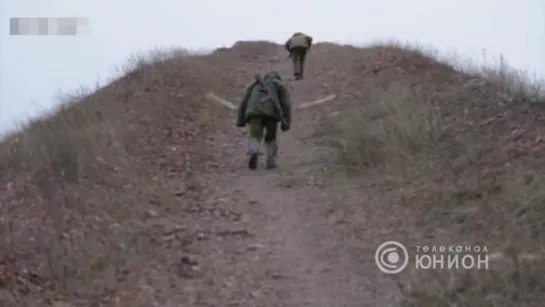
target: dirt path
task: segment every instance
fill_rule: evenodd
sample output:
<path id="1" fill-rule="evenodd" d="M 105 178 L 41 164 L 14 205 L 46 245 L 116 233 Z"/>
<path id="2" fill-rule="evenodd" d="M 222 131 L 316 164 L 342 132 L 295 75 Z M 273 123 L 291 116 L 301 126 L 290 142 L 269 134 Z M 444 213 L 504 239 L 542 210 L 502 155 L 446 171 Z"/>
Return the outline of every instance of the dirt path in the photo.
<path id="1" fill-rule="evenodd" d="M 373 258 L 375 245 L 359 246 L 357 242 L 366 242 L 365 237 L 373 234 L 353 233 L 347 221 L 360 218 L 360 214 L 344 211 L 343 202 L 358 203 L 358 194 L 346 195 L 347 188 L 341 184 L 333 186 L 317 170 L 312 152 L 315 148 L 298 140 L 299 136 L 305 135 L 308 125 L 303 119 L 308 117 L 296 113 L 291 132 L 280 134 L 279 170 L 269 171 L 264 169 L 265 156 L 260 156 L 260 164 L 257 171 L 247 170 L 245 131 L 233 127 L 231 118 L 226 133 L 211 140 L 211 145 L 216 147 L 217 170 L 215 178 L 211 178 L 215 191 L 210 199 L 221 199 L 217 206 L 244 213 L 238 224 L 248 235 L 223 239 L 213 247 L 221 256 L 210 256 L 209 263 L 215 263 L 217 276 L 230 281 L 216 281 L 216 287 L 207 290 L 221 293 L 219 300 L 231 306 L 388 306 L 386 295 L 394 292 L 393 284 L 380 275 L 374 264 Z M 314 82 L 305 80 L 291 86 L 294 105 L 320 98 L 312 90 Z M 271 67 L 287 79 L 291 72 L 290 62 L 283 62 Z M 200 299 L 209 306 L 220 302 L 211 299 Z M 308 78 L 312 78 L 313 69 L 309 69 Z M 233 142 L 233 135 L 237 136 Z"/>

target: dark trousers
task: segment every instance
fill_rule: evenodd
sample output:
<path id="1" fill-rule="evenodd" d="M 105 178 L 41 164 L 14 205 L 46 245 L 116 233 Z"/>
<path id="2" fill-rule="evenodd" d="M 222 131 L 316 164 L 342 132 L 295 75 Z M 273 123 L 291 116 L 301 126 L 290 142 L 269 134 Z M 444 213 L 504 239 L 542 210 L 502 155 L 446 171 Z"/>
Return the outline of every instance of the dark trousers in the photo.
<path id="1" fill-rule="evenodd" d="M 278 122 L 274 119 L 263 117 L 254 117 L 249 119 L 248 124 L 249 136 L 250 140 L 254 140 L 260 143 L 263 138 L 266 144 L 272 144 L 276 143 L 278 126 Z"/>
<path id="2" fill-rule="evenodd" d="M 307 48 L 303 47 L 295 47 L 291 49 L 291 55 L 292 59 L 294 76 L 297 78 L 303 78 L 304 70 L 304 64 L 306 57 L 307 52 Z"/>

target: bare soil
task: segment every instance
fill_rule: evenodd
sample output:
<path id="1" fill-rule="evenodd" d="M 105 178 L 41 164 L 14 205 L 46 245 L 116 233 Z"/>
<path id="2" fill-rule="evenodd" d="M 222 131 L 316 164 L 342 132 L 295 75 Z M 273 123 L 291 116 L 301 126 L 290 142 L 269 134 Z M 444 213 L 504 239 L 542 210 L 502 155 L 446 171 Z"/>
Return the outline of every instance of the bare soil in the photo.
<path id="1" fill-rule="evenodd" d="M 0 298 L 5 306 L 397 306 L 442 306 L 471 297 L 462 306 L 484 306 L 510 286 L 497 290 L 489 289 L 497 280 L 482 282 L 488 286 L 466 283 L 477 294 L 450 288 L 439 293 L 422 291 L 414 283 L 432 290 L 436 276 L 414 277 L 410 271 L 394 278 L 379 271 L 374 261 L 375 249 L 384 241 L 395 240 L 415 246 L 419 244 L 454 244 L 490 242 L 491 252 L 504 251 L 506 234 L 496 231 L 503 220 L 497 220 L 487 228 L 477 221 L 460 225 L 433 210 L 456 192 L 467 191 L 484 177 L 455 175 L 448 167 L 456 157 L 442 159 L 451 148 L 442 149 L 440 157 L 428 155 L 430 166 L 410 177 L 393 175 L 380 168 L 369 168 L 357 177 L 350 176 L 339 166 L 335 150 L 312 141 L 317 121 L 371 100 L 371 89 L 383 88 L 389 83 L 404 81 L 416 87 L 430 80 L 448 83 L 452 69 L 438 64 L 429 70 L 415 55 L 390 55 L 386 49 L 370 48 L 355 56 L 354 48 L 327 44 L 316 45 L 308 56 L 305 80 L 292 81 L 290 64 L 281 46 L 262 42 L 240 42 L 230 49 L 218 51 L 209 56 L 185 59 L 145 66 L 90 97 L 106 110 L 116 105 L 127 120 L 121 127 L 131 128 L 122 138 L 127 145 L 124 154 L 108 149 L 93 157 L 88 169 L 78 168 L 74 180 L 58 175 L 55 168 L 39 159 L 29 164 L 14 159 L 24 139 L 34 131 L 30 128 L 6 140 L 0 149 L 12 165 L 2 164 L 2 229 L 5 243 L 0 255 Z M 204 98 L 209 91 L 236 103 L 254 73 L 277 70 L 291 90 L 294 106 L 334 94 L 338 97 L 316 107 L 294 111 L 292 130 L 280 134 L 279 169 L 265 171 L 263 155 L 257 171 L 247 170 L 246 131 L 235 127 L 235 112 Z M 524 126 L 530 144 L 519 140 L 519 148 L 533 147 L 536 154 L 543 146 L 532 129 L 542 124 L 541 110 L 531 115 L 509 108 L 517 123 L 532 122 L 534 127 Z M 524 301 L 502 300 L 503 306 L 536 306 L 545 289 L 536 278 L 525 276 L 529 289 Z M 508 114 L 505 108 L 483 109 L 471 112 L 482 131 Z M 506 164 L 487 156 L 479 157 L 486 169 L 501 169 Z M 519 235 L 535 252 L 540 237 Z M 479 207 L 481 221 L 502 215 Z M 463 102 L 452 108 L 455 120 L 464 117 Z M 499 137 L 493 141 L 506 147 L 514 141 Z M 443 99 L 455 97 L 437 90 Z M 449 195 L 444 186 L 457 187 Z M 500 123 L 490 134 L 503 130 Z M 475 179 L 462 187 L 461 181 Z"/>

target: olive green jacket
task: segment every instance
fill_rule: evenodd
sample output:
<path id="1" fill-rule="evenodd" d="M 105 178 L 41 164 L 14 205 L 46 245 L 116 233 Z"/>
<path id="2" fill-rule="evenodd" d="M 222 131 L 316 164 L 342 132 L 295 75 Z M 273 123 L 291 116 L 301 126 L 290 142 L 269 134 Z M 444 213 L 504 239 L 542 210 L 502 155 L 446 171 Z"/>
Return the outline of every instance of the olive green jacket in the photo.
<path id="1" fill-rule="evenodd" d="M 284 46 L 288 52 L 291 52 L 291 49 L 297 47 L 301 47 L 309 49 L 311 46 L 313 42 L 313 38 L 312 37 L 302 33 L 298 32 L 297 32 L 289 39 L 288 39 L 284 45 Z"/>
<path id="2" fill-rule="evenodd" d="M 273 104 L 270 100 L 263 100 L 263 98 L 268 96 L 268 94 L 257 81 L 251 84 L 247 89 L 239 107 L 237 119 L 237 127 L 244 127 L 251 117 L 257 117 L 270 118 L 281 122 L 281 118 Z M 270 72 L 262 79 L 266 82 L 270 82 L 276 92 L 283 115 L 285 123 L 289 126 L 291 126 L 291 103 L 288 90 L 284 85 L 276 72 Z"/>

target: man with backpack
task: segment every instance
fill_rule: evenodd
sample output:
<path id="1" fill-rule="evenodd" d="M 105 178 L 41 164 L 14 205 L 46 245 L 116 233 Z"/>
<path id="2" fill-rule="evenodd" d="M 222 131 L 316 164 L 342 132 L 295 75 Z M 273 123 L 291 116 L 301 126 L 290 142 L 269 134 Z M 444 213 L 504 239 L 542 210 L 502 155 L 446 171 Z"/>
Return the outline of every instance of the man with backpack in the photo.
<path id="1" fill-rule="evenodd" d="M 307 53 L 310 49 L 313 41 L 312 37 L 307 35 L 300 32 L 295 32 L 290 39 L 288 39 L 284 45 L 285 49 L 290 53 L 290 57 L 292 58 L 293 68 L 295 80 L 299 80 L 303 79 L 304 65 Z"/>
<path id="2" fill-rule="evenodd" d="M 267 169 L 273 169 L 277 167 L 278 144 L 277 137 L 277 133 L 278 123 L 281 123 L 280 127 L 283 132 L 289 131 L 291 123 L 291 103 L 288 91 L 277 72 L 271 71 L 262 78 L 259 74 L 254 75 L 255 80 L 247 89 L 239 107 L 236 125 L 238 127 L 245 127 L 247 123 L 249 127 L 248 154 L 250 156 L 248 164 L 249 168 L 253 170 L 256 169 L 260 150 L 260 143 L 264 136 L 267 160 L 266 161 Z"/>

